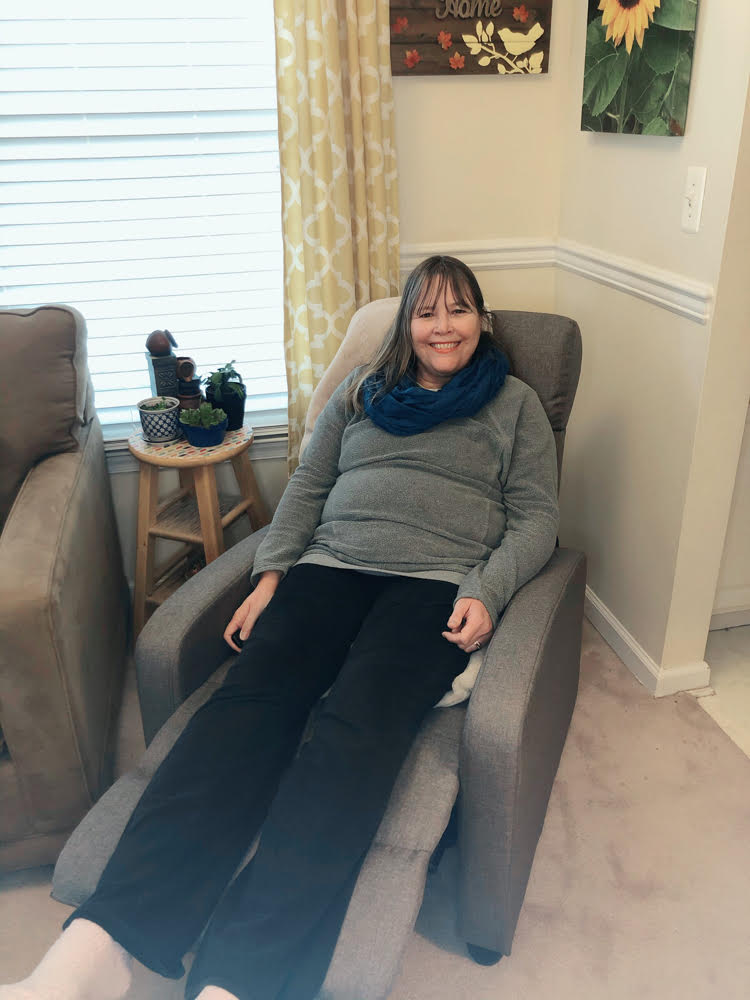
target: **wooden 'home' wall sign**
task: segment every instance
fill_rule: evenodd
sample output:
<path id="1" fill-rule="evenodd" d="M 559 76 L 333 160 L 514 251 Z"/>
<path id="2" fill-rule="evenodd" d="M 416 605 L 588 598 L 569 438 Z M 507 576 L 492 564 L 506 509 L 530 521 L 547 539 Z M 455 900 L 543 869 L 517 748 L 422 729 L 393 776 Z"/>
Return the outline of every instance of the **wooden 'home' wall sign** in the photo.
<path id="1" fill-rule="evenodd" d="M 533 0 L 529 2 L 505 3 L 501 0 L 391 0 L 390 7 L 392 74 L 396 75 L 479 74 L 507 75 L 544 73 L 548 71 L 552 0 Z"/>

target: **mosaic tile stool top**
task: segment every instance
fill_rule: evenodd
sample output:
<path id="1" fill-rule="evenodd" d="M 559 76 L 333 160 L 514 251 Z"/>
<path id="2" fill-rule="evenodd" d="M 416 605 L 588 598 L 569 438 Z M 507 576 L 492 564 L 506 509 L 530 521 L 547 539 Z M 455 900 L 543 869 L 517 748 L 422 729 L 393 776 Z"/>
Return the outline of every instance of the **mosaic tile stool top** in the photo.
<path id="1" fill-rule="evenodd" d="M 234 431 L 228 431 L 222 443 L 213 447 L 197 448 L 193 446 L 183 437 L 167 442 L 150 442 L 145 440 L 141 432 L 135 432 L 128 438 L 128 449 L 141 461 L 164 467 L 191 467 L 218 463 L 232 458 L 250 446 L 253 440 L 254 432 L 251 427 L 244 427 Z"/>

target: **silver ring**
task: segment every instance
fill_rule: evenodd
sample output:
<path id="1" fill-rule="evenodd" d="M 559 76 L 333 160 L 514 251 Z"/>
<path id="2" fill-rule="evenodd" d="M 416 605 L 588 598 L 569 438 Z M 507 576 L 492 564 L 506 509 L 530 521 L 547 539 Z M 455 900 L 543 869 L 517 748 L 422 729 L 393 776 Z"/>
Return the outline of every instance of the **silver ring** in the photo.
<path id="1" fill-rule="evenodd" d="M 474 649 L 479 650 L 481 647 L 481 642 L 477 641 L 474 644 Z"/>

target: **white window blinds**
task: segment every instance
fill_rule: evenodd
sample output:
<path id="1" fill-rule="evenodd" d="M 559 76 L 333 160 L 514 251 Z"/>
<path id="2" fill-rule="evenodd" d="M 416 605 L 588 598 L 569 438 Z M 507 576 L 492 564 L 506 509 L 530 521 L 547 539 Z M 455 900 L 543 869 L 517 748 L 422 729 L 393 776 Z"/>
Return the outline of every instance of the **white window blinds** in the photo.
<path id="1" fill-rule="evenodd" d="M 5 5 L 0 18 L 0 223 L 2 227 L 0 307 L 22 307 L 60 301 L 76 306 L 87 319 L 89 360 L 101 422 L 128 426 L 138 400 L 151 393 L 144 343 L 151 330 L 168 328 L 178 342 L 178 354 L 193 357 L 201 375 L 233 359 L 248 385 L 248 408 L 253 424 L 278 422 L 286 406 L 282 321 L 282 256 L 272 0 L 180 0 L 135 0 L 116 9 L 88 0 Z"/>

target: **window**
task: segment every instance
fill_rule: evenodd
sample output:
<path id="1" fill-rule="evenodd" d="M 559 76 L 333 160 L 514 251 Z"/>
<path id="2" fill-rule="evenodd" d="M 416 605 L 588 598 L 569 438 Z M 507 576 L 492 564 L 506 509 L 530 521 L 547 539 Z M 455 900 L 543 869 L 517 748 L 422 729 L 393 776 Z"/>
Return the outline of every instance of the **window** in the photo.
<path id="1" fill-rule="evenodd" d="M 110 436 L 132 423 L 136 401 L 151 393 L 144 341 L 153 329 L 170 329 L 178 344 L 178 354 L 194 357 L 200 375 L 232 359 L 248 384 L 247 408 L 255 426 L 285 421 L 286 387 L 283 358 L 282 253 L 272 0 L 215 0 L 208 4 L 187 0 L 135 0 L 112 14 L 110 6 L 84 0 L 23 4 L 0 15 L 0 215 L 3 231 L 0 306 L 8 308 L 63 302 L 77 307 L 87 319 L 89 361 L 99 414 Z"/>

